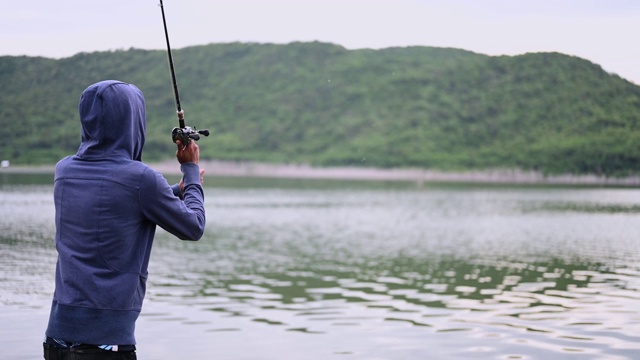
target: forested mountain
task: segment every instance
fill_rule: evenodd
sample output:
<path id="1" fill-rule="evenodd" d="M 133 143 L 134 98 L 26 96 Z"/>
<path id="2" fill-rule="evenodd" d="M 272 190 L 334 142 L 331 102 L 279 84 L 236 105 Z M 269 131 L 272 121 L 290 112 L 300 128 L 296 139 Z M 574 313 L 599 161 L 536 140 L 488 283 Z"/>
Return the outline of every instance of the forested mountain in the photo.
<path id="1" fill-rule="evenodd" d="M 510 168 L 557 173 L 623 175 L 640 173 L 640 87 L 603 70 L 600 66 L 579 58 L 556 53 L 533 53 L 514 57 L 506 56 L 493 57 L 456 49 L 422 47 L 352 50 L 326 43 L 293 43 L 285 45 L 235 43 L 188 47 L 173 52 L 181 98 L 188 125 L 211 129 L 213 135 L 200 141 L 201 158 L 212 159 L 388 167 L 413 167 L 448 170 Z M 175 151 L 169 135 L 176 122 L 171 81 L 165 51 L 128 50 L 86 53 L 58 60 L 32 57 L 0 57 L 0 122 L 4 135 L 0 147 L 0 158 L 11 160 L 13 164 L 52 164 L 64 155 L 75 153 L 80 137 L 77 107 L 80 94 L 90 84 L 103 79 L 117 79 L 136 84 L 146 94 L 149 130 L 143 159 L 150 161 L 172 157 Z"/>

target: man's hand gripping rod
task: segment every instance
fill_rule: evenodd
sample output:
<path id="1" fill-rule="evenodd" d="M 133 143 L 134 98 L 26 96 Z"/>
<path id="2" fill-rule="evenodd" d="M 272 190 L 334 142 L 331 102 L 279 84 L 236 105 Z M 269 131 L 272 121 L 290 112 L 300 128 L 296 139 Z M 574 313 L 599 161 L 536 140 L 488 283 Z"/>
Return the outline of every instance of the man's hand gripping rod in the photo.
<path id="1" fill-rule="evenodd" d="M 192 128 L 185 125 L 184 112 L 181 107 L 178 89 L 171 50 L 169 39 L 164 9 L 162 0 L 160 0 L 160 4 L 162 15 L 166 41 L 169 65 L 173 84 L 174 95 L 176 106 L 179 126 L 172 129 L 172 139 L 174 143 L 178 140 L 181 140 L 182 145 L 187 145 L 192 139 L 196 141 L 200 139 L 200 134 L 208 137 L 210 133 L 209 130 L 196 130 L 195 126 Z"/>

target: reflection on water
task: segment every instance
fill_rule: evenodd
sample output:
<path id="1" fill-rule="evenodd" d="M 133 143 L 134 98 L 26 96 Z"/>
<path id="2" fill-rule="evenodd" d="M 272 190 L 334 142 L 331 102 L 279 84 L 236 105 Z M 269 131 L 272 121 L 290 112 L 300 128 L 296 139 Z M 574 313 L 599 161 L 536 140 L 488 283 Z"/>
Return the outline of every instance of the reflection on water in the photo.
<path id="1" fill-rule="evenodd" d="M 147 300 L 137 329 L 141 357 L 160 360 L 171 357 L 245 359 L 300 359 L 351 358 L 364 359 L 487 358 L 500 359 L 567 358 L 631 359 L 640 357 L 640 257 L 636 237 L 640 222 L 636 213 L 640 192 L 634 189 L 519 188 L 444 186 L 417 188 L 407 185 L 304 182 L 262 182 L 219 180 L 207 192 L 208 230 L 200 243 L 179 242 L 160 230 L 152 258 Z M 11 319 L 18 313 L 39 337 L 44 328 L 53 275 L 53 208 L 50 186 L 4 186 L 0 191 L 0 319 Z M 11 341 L 18 355 L 32 350 L 14 331 L 4 330 L 0 336 Z M 166 345 L 184 342 L 188 348 Z"/>

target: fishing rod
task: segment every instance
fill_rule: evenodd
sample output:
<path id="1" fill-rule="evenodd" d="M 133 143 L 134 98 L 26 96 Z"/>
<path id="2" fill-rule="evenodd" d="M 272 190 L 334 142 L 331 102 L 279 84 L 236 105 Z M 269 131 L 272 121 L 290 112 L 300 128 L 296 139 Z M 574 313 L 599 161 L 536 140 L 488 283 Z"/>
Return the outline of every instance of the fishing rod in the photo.
<path id="1" fill-rule="evenodd" d="M 188 144 L 192 139 L 196 141 L 200 139 L 200 135 L 209 136 L 209 130 L 196 130 L 195 126 L 192 128 L 185 125 L 184 111 L 181 107 L 173 60 L 164 10 L 163 1 L 161 0 L 159 5 L 161 9 L 165 35 L 166 41 L 169 66 L 172 80 L 174 96 L 177 112 L 179 126 L 172 129 L 172 139 L 174 143 L 179 139 L 183 145 Z"/>

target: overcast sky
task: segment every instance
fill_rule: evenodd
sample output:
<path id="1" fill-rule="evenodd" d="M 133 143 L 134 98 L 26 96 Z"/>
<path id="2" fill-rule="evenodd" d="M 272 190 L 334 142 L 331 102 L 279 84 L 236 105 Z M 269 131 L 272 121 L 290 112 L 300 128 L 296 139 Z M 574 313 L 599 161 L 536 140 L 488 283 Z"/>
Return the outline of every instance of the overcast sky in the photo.
<path id="1" fill-rule="evenodd" d="M 350 49 L 417 45 L 459 48 L 490 55 L 513 55 L 535 52 L 555 51 L 584 58 L 600 65 L 607 71 L 640 85 L 640 49 L 637 38 L 640 33 L 640 0 L 323 0 L 164 0 L 171 43 L 174 48 L 196 45 L 232 42 L 287 43 L 294 41 L 320 41 L 338 44 Z M 4 0 L 0 12 L 0 55 L 26 55 L 58 58 L 71 56 L 77 53 L 132 48 L 165 49 L 159 0 L 115 0 L 99 1 L 77 0 Z"/>

